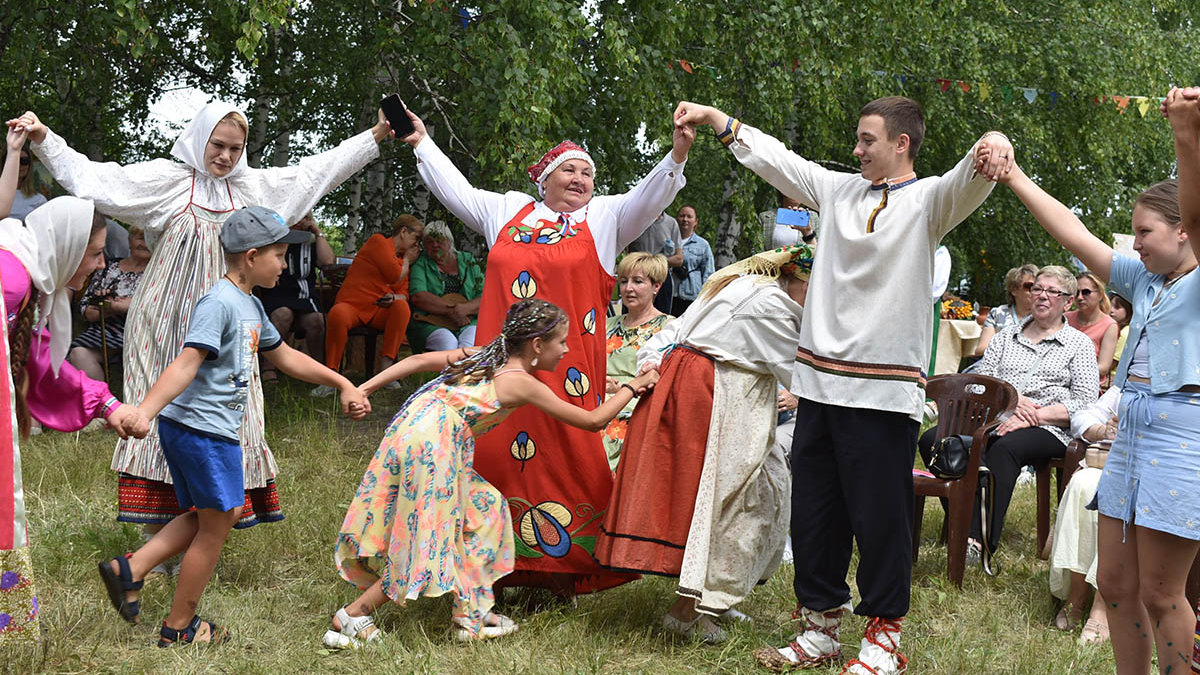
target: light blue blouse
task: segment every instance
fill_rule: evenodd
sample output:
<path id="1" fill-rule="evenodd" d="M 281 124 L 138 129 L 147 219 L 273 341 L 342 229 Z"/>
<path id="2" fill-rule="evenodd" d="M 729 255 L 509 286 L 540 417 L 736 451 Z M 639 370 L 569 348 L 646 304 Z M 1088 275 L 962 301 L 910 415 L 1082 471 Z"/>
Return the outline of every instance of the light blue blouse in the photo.
<path id="1" fill-rule="evenodd" d="M 1160 394 L 1175 391 L 1186 385 L 1200 385 L 1200 274 L 1189 273 L 1165 290 L 1156 306 L 1154 301 L 1166 283 L 1165 276 L 1150 273 L 1139 260 L 1114 253 L 1108 288 L 1129 300 L 1134 307 L 1127 344 L 1136 345 L 1142 333 L 1146 333 L 1149 344 L 1149 367 L 1152 394 Z M 1120 360 L 1114 386 L 1124 387 L 1130 363 L 1136 350 L 1126 348 Z"/>

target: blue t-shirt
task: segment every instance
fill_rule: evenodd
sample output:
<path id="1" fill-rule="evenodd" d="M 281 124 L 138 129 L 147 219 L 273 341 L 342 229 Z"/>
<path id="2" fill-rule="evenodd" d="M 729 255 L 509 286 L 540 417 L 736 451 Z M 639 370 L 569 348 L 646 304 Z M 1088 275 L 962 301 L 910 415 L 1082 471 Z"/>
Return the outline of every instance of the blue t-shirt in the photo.
<path id="1" fill-rule="evenodd" d="M 238 433 L 246 412 L 250 380 L 258 351 L 268 351 L 281 345 L 281 337 L 268 319 L 259 299 L 243 292 L 223 277 L 196 305 L 183 346 L 204 350 L 207 354 L 191 384 L 161 411 L 161 415 L 179 424 L 198 431 L 238 442 Z"/>

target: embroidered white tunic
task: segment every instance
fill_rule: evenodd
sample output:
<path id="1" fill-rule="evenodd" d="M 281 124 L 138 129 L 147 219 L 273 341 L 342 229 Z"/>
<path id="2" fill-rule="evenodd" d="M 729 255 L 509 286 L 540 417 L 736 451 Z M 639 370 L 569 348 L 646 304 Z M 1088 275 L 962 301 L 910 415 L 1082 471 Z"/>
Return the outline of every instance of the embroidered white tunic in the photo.
<path id="1" fill-rule="evenodd" d="M 775 138 L 744 124 L 730 147 L 735 157 L 782 193 L 821 213 L 821 241 L 815 257 L 791 388 L 794 393 L 814 402 L 864 409 L 901 412 L 919 421 L 924 400 L 924 383 L 933 333 L 928 304 L 932 293 L 934 254 L 942 238 L 976 209 L 991 192 L 993 183 L 974 175 L 971 151 L 948 173 L 888 189 L 886 206 L 880 208 L 884 194 L 859 174 L 832 171 L 796 155 Z"/>

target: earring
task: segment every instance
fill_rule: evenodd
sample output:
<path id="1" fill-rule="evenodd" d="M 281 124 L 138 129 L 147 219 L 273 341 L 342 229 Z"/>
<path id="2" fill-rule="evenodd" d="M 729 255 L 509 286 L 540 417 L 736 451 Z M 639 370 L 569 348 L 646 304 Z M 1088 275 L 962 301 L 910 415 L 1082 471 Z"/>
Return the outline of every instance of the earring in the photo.
<path id="1" fill-rule="evenodd" d="M 532 359 L 531 363 L 531 367 L 537 367 L 538 363 L 538 357 L 536 356 Z"/>

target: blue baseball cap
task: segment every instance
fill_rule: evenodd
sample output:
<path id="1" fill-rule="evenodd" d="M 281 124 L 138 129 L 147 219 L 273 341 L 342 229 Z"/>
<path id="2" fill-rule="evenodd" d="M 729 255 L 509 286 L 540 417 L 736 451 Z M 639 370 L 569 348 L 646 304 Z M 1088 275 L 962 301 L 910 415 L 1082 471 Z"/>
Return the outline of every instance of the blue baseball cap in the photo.
<path id="1" fill-rule="evenodd" d="M 289 229 L 281 215 L 271 209 L 260 206 L 248 206 L 234 212 L 224 223 L 220 235 L 220 240 L 225 252 L 238 253 L 279 243 L 310 243 L 314 238 L 310 232 Z"/>

